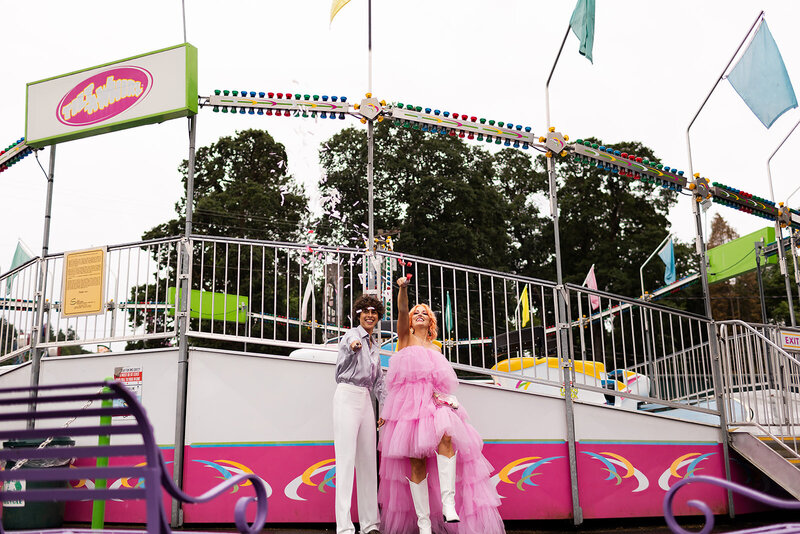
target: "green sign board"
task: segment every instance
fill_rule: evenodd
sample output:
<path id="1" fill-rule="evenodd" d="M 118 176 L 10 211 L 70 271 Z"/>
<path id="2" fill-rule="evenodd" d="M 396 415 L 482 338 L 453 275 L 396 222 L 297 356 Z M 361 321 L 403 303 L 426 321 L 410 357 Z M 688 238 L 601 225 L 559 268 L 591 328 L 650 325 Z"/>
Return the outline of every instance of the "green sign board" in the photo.
<path id="1" fill-rule="evenodd" d="M 775 227 L 767 227 L 727 243 L 708 250 L 708 279 L 709 283 L 719 282 L 756 269 L 755 242 L 763 240 L 765 245 L 775 241 Z M 777 263 L 777 257 L 773 256 L 765 259 L 762 263 Z"/>
<path id="2" fill-rule="evenodd" d="M 190 291 L 190 318 L 196 318 L 243 323 L 247 322 L 249 297 L 221 293 L 217 293 L 195 290 Z M 176 287 L 168 287 L 168 302 L 171 306 L 175 306 Z M 175 307 L 169 309 L 169 315 L 174 315 Z"/>

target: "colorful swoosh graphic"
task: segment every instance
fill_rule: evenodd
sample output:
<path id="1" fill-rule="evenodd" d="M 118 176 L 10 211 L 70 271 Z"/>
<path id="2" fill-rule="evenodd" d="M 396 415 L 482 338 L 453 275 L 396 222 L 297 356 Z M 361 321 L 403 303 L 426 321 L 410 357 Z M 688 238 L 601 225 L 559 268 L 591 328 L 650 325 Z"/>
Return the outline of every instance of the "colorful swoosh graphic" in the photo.
<path id="1" fill-rule="evenodd" d="M 703 454 L 696 452 L 683 455 L 675 459 L 659 478 L 659 487 L 665 491 L 669 490 L 670 486 L 670 478 L 674 477 L 679 479 L 691 477 L 698 471 L 703 470 L 697 466 L 703 461 L 717 453 L 715 452 Z M 680 469 L 686 468 L 684 476 L 680 474 Z"/>
<path id="2" fill-rule="evenodd" d="M 616 480 L 616 485 L 622 484 L 623 480 L 633 477 L 638 482 L 637 487 L 631 492 L 640 492 L 646 490 L 649 486 L 649 481 L 646 476 L 624 457 L 615 453 L 609 452 L 603 452 L 597 453 L 586 451 L 581 452 L 602 463 L 606 472 L 608 472 L 608 477 L 604 480 Z M 624 469 L 624 474 L 621 474 L 617 467 Z"/>
<path id="3" fill-rule="evenodd" d="M 201 460 L 191 460 L 197 462 L 217 471 L 219 474 L 218 478 L 225 480 L 229 479 L 236 475 L 243 474 L 255 474 L 250 468 L 245 465 L 235 461 L 229 460 L 217 460 L 213 461 Z M 122 477 L 112 481 L 108 481 L 107 487 L 110 489 L 144 487 L 144 479 L 140 478 Z M 85 479 L 81 479 L 71 486 L 74 488 L 80 488 L 95 489 L 95 484 L 93 480 Z M 233 486 L 231 493 L 236 493 L 240 487 L 252 486 L 251 480 L 246 480 L 242 485 L 237 484 Z M 267 493 L 268 497 L 272 495 L 272 487 L 265 481 Z M 145 466 L 147 463 L 138 463 L 135 467 Z M 121 502 L 120 498 L 112 500 Z M 173 462 L 165 462 L 167 465 Z"/>
<path id="4" fill-rule="evenodd" d="M 496 487 L 500 482 L 516 486 L 518 490 L 525 491 L 524 486 L 539 486 L 533 482 L 533 477 L 542 474 L 535 471 L 543 465 L 548 464 L 557 459 L 564 458 L 564 456 L 554 456 L 545 458 L 537 457 L 522 457 L 507 464 L 495 475 L 491 479 Z M 522 471 L 518 480 L 514 481 L 510 475 Z"/>
<path id="5" fill-rule="evenodd" d="M 320 492 L 325 493 L 327 488 L 335 488 L 335 475 L 336 471 L 335 458 L 330 458 L 318 462 L 305 469 L 303 473 L 298 476 L 288 483 L 284 489 L 284 494 L 290 499 L 300 501 L 307 500 L 298 494 L 301 485 L 306 485 L 317 488 Z M 319 481 L 315 483 L 314 478 L 321 474 Z"/>
<path id="6" fill-rule="evenodd" d="M 244 474 L 254 474 L 254 472 L 248 467 L 238 462 L 227 460 L 217 460 L 213 461 L 199 460 L 192 460 L 205 465 L 213 469 L 217 470 L 220 474 L 219 478 L 226 480 L 231 478 L 235 475 Z M 252 486 L 252 482 L 250 480 L 246 480 L 240 487 Z M 240 486 L 238 484 L 233 486 L 231 493 L 236 493 Z M 271 496 L 271 488 L 267 483 L 267 496 Z"/>

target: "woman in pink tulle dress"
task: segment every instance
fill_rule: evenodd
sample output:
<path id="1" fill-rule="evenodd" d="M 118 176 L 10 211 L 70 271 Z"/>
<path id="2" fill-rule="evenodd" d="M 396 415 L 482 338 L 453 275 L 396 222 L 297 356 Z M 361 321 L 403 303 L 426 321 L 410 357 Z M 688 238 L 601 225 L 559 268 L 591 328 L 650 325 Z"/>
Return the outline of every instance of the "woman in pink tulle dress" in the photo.
<path id="1" fill-rule="evenodd" d="M 379 499 L 382 509 L 382 533 L 387 534 L 429 534 L 433 532 L 491 534 L 506 532 L 497 509 L 501 501 L 490 479 L 492 467 L 482 454 L 483 440 L 469 423 L 467 414 L 452 395 L 458 383 L 452 367 L 432 341 L 436 338 L 437 328 L 435 316 L 426 304 L 418 304 L 409 314 L 406 277 L 396 281 L 400 287 L 398 297 L 397 352 L 391 357 L 386 383 L 388 393 L 382 409 L 383 426 L 378 447 L 381 453 Z"/>

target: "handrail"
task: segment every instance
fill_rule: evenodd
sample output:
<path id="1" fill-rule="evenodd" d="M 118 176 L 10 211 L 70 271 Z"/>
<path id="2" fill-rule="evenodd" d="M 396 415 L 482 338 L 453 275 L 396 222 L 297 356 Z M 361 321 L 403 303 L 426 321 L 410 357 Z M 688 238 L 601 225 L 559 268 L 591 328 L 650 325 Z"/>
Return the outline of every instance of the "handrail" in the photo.
<path id="1" fill-rule="evenodd" d="M 724 327 L 729 324 L 735 324 L 743 327 L 760 338 L 775 349 L 785 357 L 800 366 L 800 361 L 786 351 L 749 324 L 743 321 L 736 319 L 732 320 L 718 321 L 715 323 L 722 325 Z M 768 326 L 775 326 L 773 325 L 765 325 Z"/>
<path id="2" fill-rule="evenodd" d="M 565 283 L 564 286 L 571 290 L 615 300 L 624 303 L 628 306 L 634 305 L 639 306 L 653 310 L 667 312 L 704 322 L 709 323 L 708 318 L 703 315 L 676 309 L 660 304 L 640 299 L 622 296 L 611 293 L 605 291 L 592 289 L 585 286 L 581 286 L 570 283 Z M 616 313 L 623 310 L 622 306 L 618 306 L 609 310 L 603 310 L 599 311 L 594 315 L 586 317 L 588 319 L 597 319 L 600 314 Z"/>

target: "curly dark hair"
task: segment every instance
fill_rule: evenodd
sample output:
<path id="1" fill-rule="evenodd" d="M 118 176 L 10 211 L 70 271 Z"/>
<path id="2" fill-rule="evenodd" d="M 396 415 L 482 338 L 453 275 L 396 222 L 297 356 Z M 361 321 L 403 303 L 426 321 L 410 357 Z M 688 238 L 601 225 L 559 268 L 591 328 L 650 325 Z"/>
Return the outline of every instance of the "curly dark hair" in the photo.
<path id="1" fill-rule="evenodd" d="M 363 294 L 355 300 L 353 307 L 353 312 L 352 316 L 354 325 L 358 323 L 361 311 L 369 307 L 373 307 L 379 316 L 379 320 L 383 318 L 385 310 L 383 303 L 376 296 L 369 294 Z"/>

